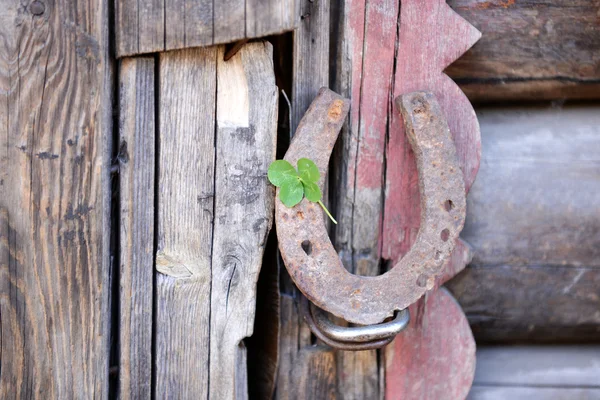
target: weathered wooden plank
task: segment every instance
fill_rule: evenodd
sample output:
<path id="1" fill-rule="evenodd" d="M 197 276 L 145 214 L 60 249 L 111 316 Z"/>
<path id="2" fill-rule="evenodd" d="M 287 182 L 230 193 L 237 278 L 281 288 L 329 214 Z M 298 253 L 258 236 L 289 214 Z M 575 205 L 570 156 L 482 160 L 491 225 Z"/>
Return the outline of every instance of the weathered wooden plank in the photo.
<path id="1" fill-rule="evenodd" d="M 328 347 L 316 346 L 302 349 L 299 354 L 301 368 L 296 371 L 299 383 L 296 387 L 291 399 L 337 399 L 336 384 L 336 363 L 334 351 Z"/>
<path id="2" fill-rule="evenodd" d="M 424 300 L 410 306 L 411 323 L 407 329 L 397 336 L 390 348 L 386 349 L 386 376 L 385 399 L 464 399 L 469 391 L 475 371 L 475 343 L 465 316 L 457 302 L 443 287 L 426 294 Z"/>
<path id="3" fill-rule="evenodd" d="M 598 294 L 598 288 L 600 284 L 600 269 L 569 266 L 497 266 L 469 266 L 447 285 L 459 301 L 468 318 L 476 338 L 481 341 L 494 342 L 537 341 L 553 342 L 562 341 L 596 341 L 600 335 L 600 298 Z"/>
<path id="4" fill-rule="evenodd" d="M 159 103 L 158 210 L 156 269 L 156 305 L 155 328 L 156 340 L 154 366 L 156 373 L 155 394 L 157 398 L 203 398 L 208 395 L 211 270 L 211 259 L 214 211 L 215 128 L 217 56 L 222 53 L 215 47 L 161 53 L 159 60 Z"/>
<path id="5" fill-rule="evenodd" d="M 108 53 L 108 6 L 106 1 L 65 1 L 24 3 L 8 0 L 2 0 L 0 8 L 0 143 L 0 207 L 8 217 L 8 263 L 2 262 L 0 302 L 1 327 L 0 338 L 0 398 L 104 398 L 108 396 L 109 316 L 109 281 L 110 277 L 109 232 L 110 199 L 109 170 L 111 147 L 111 66 Z"/>
<path id="6" fill-rule="evenodd" d="M 294 30 L 300 18 L 299 10 L 300 0 L 286 0 L 282 1 L 270 0 L 223 0 L 219 1 L 207 0 L 188 1 L 184 0 L 171 0 L 163 1 L 155 0 L 139 2 L 119 0 L 115 0 L 117 57 L 153 52 L 228 43 L 245 38 L 254 38 Z"/>
<path id="7" fill-rule="evenodd" d="M 329 29 L 330 7 L 328 0 L 301 0 L 300 6 L 301 20 L 298 27 L 294 32 L 292 96 L 292 112 L 291 131 L 295 132 L 299 122 L 320 88 L 329 86 Z"/>
<path id="8" fill-rule="evenodd" d="M 474 383 L 478 385 L 532 386 L 571 387 L 592 387 L 600 389 L 600 346 L 596 345 L 550 346 L 522 346 L 489 346 L 479 348 L 477 354 L 477 365 Z"/>
<path id="9" fill-rule="evenodd" d="M 596 106 L 571 106 L 562 108 L 498 108 L 482 109 L 478 112 L 483 134 L 483 161 L 480 173 L 468 199 L 468 214 L 463 236 L 475 249 L 473 264 L 478 265 L 566 265 L 600 267 L 600 123 L 600 108 Z"/>
<path id="10" fill-rule="evenodd" d="M 120 304 L 119 345 L 120 349 L 119 364 L 119 396 L 124 399 L 147 399 L 151 397 L 152 367 L 152 347 L 154 259 L 154 202 L 155 180 L 155 127 L 154 58 L 128 58 L 121 61 L 119 73 L 119 132 L 120 138 L 118 159 L 120 168 L 119 178 L 120 184 Z"/>
<path id="11" fill-rule="evenodd" d="M 592 388 L 572 388 L 538 387 L 514 387 L 492 386 L 478 386 L 474 385 L 467 399 L 470 400 L 504 400 L 508 399 L 515 400 L 529 400 L 533 399 L 554 400 L 596 400 L 600 399 L 600 389 Z"/>
<path id="12" fill-rule="evenodd" d="M 245 0 L 222 0 L 214 3 L 213 16 L 214 25 L 213 30 L 213 43 L 224 43 L 229 41 L 233 41 L 241 39 L 245 37 Z"/>
<path id="13" fill-rule="evenodd" d="M 417 90 L 426 90 L 434 93 L 442 109 L 454 140 L 467 191 L 475 179 L 479 165 L 480 151 L 479 127 L 473 108 L 458 86 L 441 71 L 466 51 L 478 40 L 480 33 L 448 7 L 445 0 L 404 1 L 400 8 L 397 55 L 392 98 Z M 410 307 L 411 314 L 414 318 L 408 330 L 397 337 L 393 346 L 386 347 L 386 397 L 413 399 L 426 398 L 464 398 L 472 382 L 474 359 L 474 341 L 465 317 L 450 295 L 440 291 L 432 291 Z M 382 257 L 395 263 L 410 249 L 419 231 L 421 215 L 418 176 L 413 153 L 406 136 L 401 115 L 393 103 L 389 115 L 389 139 L 386 150 L 385 199 L 382 245 Z M 459 242 L 442 276 L 438 277 L 439 282 L 463 268 L 469 252 L 467 246 Z M 438 338 L 439 332 L 445 332 L 444 338 Z M 432 360 L 432 354 L 436 355 L 427 367 L 423 365 Z M 408 361 L 407 358 L 421 361 Z"/>
<path id="14" fill-rule="evenodd" d="M 596 99 L 600 97 L 600 40 L 598 18 L 600 4 L 599 0 L 554 0 L 550 2 L 502 0 L 483 1 L 479 0 L 449 0 L 449 4 L 462 16 L 483 32 L 482 40 L 447 70 L 448 74 L 459 83 L 471 101 L 534 100 L 570 98 L 577 99 Z"/>
<path id="15" fill-rule="evenodd" d="M 335 208 L 339 224 L 335 228 L 334 243 L 345 267 L 355 274 L 373 276 L 381 274 L 381 241 L 384 183 L 384 157 L 394 60 L 399 2 L 390 0 L 350 1 L 340 2 L 340 18 L 337 35 L 335 53 L 336 63 L 335 90 L 351 99 L 350 117 L 341 134 L 339 150 L 335 156 L 334 169 Z M 377 398 L 384 394 L 380 382 L 377 351 L 338 352 L 338 388 L 341 398 L 350 399 Z"/>
<path id="16" fill-rule="evenodd" d="M 247 376 L 235 372 L 237 368 L 246 369 L 245 350 L 241 341 L 253 333 L 256 302 L 256 287 L 267 237 L 272 224 L 274 201 L 274 189 L 267 179 L 267 171 L 270 164 L 275 158 L 277 130 L 277 111 L 278 91 L 276 86 L 273 65 L 272 46 L 267 42 L 258 42 L 245 45 L 230 61 L 223 61 L 223 54 L 219 52 L 217 67 L 216 152 L 215 215 L 213 240 L 210 339 L 210 393 L 217 394 L 219 398 L 247 398 Z"/>
<path id="17" fill-rule="evenodd" d="M 280 345 L 279 364 L 275 394 L 275 398 L 279 400 L 292 400 L 298 398 L 295 394 L 297 393 L 300 383 L 299 382 L 302 375 L 298 373 L 299 369 L 304 370 L 305 366 L 300 355 L 300 350 L 311 345 L 310 332 L 306 324 L 302 324 L 302 318 L 299 312 L 298 305 L 294 298 L 283 293 L 280 298 Z"/>
<path id="18" fill-rule="evenodd" d="M 600 306 L 597 287 L 600 276 L 600 179 L 598 173 L 600 162 L 600 113 L 595 105 L 559 108 L 492 108 L 479 110 L 483 140 L 483 161 L 478 178 L 469 195 L 467 220 L 463 235 L 474 247 L 474 257 L 472 265 L 448 285 L 466 311 L 477 338 L 483 340 L 591 340 L 600 333 L 600 318 L 596 312 Z"/>
<path id="19" fill-rule="evenodd" d="M 290 132 L 294 133 L 300 120 L 317 94 L 320 88 L 329 84 L 329 36 L 330 2 L 326 0 L 301 0 L 300 5 L 301 18 L 298 29 L 294 32 L 293 41 L 294 56 L 293 61 L 291 112 Z M 322 372 L 309 365 L 314 357 L 304 356 L 305 348 L 311 345 L 311 332 L 299 314 L 295 299 L 283 293 L 281 299 L 280 362 L 275 395 L 276 399 L 295 399 L 310 394 L 311 384 L 320 385 Z M 293 287 L 291 280 L 284 269 L 283 280 Z M 323 392 L 317 398 L 327 395 Z M 323 199 L 327 200 L 326 192 Z M 317 359 L 321 356 L 316 354 Z"/>
<path id="20" fill-rule="evenodd" d="M 277 0 L 246 0 L 246 37 L 258 37 L 280 33 L 294 29 L 299 18 L 300 14 L 299 8 L 301 0 L 289 0 L 285 1 Z"/>

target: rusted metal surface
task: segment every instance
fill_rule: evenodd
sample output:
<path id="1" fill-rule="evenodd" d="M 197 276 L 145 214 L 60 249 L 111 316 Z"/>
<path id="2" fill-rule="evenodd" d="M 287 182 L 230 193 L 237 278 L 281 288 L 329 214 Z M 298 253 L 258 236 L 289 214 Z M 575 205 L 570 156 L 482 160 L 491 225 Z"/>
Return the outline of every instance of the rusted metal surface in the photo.
<path id="1" fill-rule="evenodd" d="M 293 208 L 286 208 L 277 197 L 276 204 L 277 233 L 282 257 L 293 280 L 306 297 L 320 308 L 350 322 L 365 325 L 379 323 L 411 304 L 433 287 L 436 274 L 440 273 L 443 263 L 450 255 L 464 223 L 466 203 L 464 182 L 453 141 L 439 105 L 431 93 L 416 92 L 400 96 L 396 100 L 403 116 L 406 132 L 417 160 L 421 201 L 421 226 L 415 243 L 407 254 L 387 273 L 375 277 L 355 276 L 344 268 L 328 236 L 320 206 L 305 199 Z M 322 172 L 319 184 L 322 190 L 332 149 L 348 111 L 348 100 L 323 87 L 300 123 L 285 159 L 295 165 L 298 159 L 304 157 L 312 159 Z"/>

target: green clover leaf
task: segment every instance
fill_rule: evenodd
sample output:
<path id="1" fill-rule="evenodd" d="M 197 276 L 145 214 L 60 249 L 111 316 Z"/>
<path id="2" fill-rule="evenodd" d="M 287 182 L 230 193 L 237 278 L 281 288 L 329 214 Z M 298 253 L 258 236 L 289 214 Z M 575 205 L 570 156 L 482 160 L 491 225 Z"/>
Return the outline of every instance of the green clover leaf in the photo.
<path id="1" fill-rule="evenodd" d="M 318 168 L 312 160 L 305 158 L 298 159 L 298 171 L 288 161 L 282 160 L 277 160 L 271 163 L 268 170 L 268 180 L 275 186 L 280 188 L 279 196 L 283 204 L 287 207 L 293 207 L 299 203 L 304 196 L 311 202 L 317 202 L 323 209 L 332 221 L 336 224 L 338 224 L 324 205 L 321 200 L 322 194 L 318 184 L 320 177 L 320 173 Z"/>

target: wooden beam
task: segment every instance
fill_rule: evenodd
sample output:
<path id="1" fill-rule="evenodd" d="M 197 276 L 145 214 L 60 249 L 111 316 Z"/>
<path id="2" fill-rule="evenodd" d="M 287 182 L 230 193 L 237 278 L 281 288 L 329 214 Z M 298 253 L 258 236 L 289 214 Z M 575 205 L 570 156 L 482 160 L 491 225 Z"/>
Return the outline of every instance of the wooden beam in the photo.
<path id="1" fill-rule="evenodd" d="M 0 291 L 0 398 L 106 398 L 108 394 L 110 283 L 110 180 L 109 176 L 112 132 L 111 97 L 111 67 L 108 50 L 108 5 L 106 1 L 66 1 L 21 3 L 17 1 L 3 0 L 0 4 L 0 35 L 2 42 L 0 59 L 0 210 Z"/>
<path id="2" fill-rule="evenodd" d="M 156 301 L 155 330 L 156 340 L 154 366 L 156 372 L 155 397 L 160 398 L 203 398 L 208 397 L 211 270 L 211 258 L 213 234 L 215 183 L 215 129 L 217 56 L 221 53 L 217 47 L 161 53 L 159 60 L 159 91 L 158 210 L 156 269 Z"/>
<path id="3" fill-rule="evenodd" d="M 530 386 L 545 387 L 543 386 L 570 388 L 584 387 L 600 389 L 600 382 L 598 378 L 600 374 L 600 346 L 596 345 L 556 346 L 496 346 L 480 347 L 477 352 L 477 365 L 474 384 L 479 385 Z"/>
<path id="4" fill-rule="evenodd" d="M 600 4 L 597 0 L 554 0 L 550 2 L 502 0 L 448 0 L 449 5 L 482 32 L 482 39 L 466 54 L 447 69 L 447 73 L 459 84 L 470 100 L 478 102 L 495 101 L 568 99 L 600 99 L 600 36 L 598 32 L 598 15 Z"/>
<path id="5" fill-rule="evenodd" d="M 120 188 L 120 270 L 119 381 L 119 396 L 124 399 L 151 398 L 152 368 L 152 356 L 154 259 L 155 175 L 155 65 L 154 58 L 140 58 L 126 58 L 120 63 L 119 78 L 119 129 L 120 137 L 118 158 L 120 170 L 119 174 Z"/>
<path id="6" fill-rule="evenodd" d="M 449 282 L 448 287 L 456 297 L 465 311 L 475 337 L 482 342 L 573 342 L 596 341 L 600 333 L 600 325 L 598 289 L 600 282 L 600 269 L 570 266 L 521 266 L 497 265 L 480 267 L 474 266 L 468 267 L 453 280 Z"/>
<path id="7" fill-rule="evenodd" d="M 224 61 L 221 51 L 217 58 L 217 76 L 215 210 L 212 263 L 210 351 L 210 393 L 218 393 L 220 398 L 248 398 L 246 374 L 236 373 L 236 369 L 246 370 L 246 349 L 242 340 L 253 333 L 256 304 L 256 287 L 267 237 L 272 225 L 275 188 L 267 181 L 267 171 L 270 164 L 275 159 L 277 128 L 277 104 L 279 95 L 275 82 L 272 48 L 269 42 L 255 42 L 244 46 L 231 60 Z"/>
<path id="8" fill-rule="evenodd" d="M 202 0 L 195 1 L 173 0 L 160 1 L 156 0 L 137 2 L 133 1 L 115 0 L 116 18 L 116 44 L 118 57 L 146 53 L 227 43 L 246 38 L 250 39 L 294 30 L 299 20 L 299 8 L 300 0 L 286 0 L 282 1 L 270 0 L 228 0 L 224 1 Z"/>
<path id="9" fill-rule="evenodd" d="M 597 311 L 600 306 L 597 288 L 600 272 L 600 177 L 597 172 L 600 161 L 600 109 L 595 106 L 574 106 L 562 108 L 520 107 L 479 109 L 478 115 L 481 124 L 483 148 L 480 172 L 468 198 L 467 221 L 462 237 L 474 247 L 474 257 L 471 266 L 448 285 L 465 310 L 478 340 L 590 340 L 600 332 L 600 318 Z"/>

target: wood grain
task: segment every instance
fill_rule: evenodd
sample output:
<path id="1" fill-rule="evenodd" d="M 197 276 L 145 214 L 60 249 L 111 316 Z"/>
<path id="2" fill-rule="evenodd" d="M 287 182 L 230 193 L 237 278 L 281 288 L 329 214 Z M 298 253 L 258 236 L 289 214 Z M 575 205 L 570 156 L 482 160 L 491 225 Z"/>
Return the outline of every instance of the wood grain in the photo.
<path id="1" fill-rule="evenodd" d="M 596 268 L 565 266 L 523 266 L 495 265 L 481 267 L 473 266 L 467 267 L 464 272 L 448 283 L 448 287 L 456 297 L 465 311 L 475 336 L 480 342 L 576 342 L 597 341 L 600 334 L 600 298 L 598 294 L 598 286 L 600 282 L 600 270 Z"/>
<path id="2" fill-rule="evenodd" d="M 280 343 L 279 366 L 277 376 L 277 381 L 275 391 L 275 399 L 284 400 L 290 400 L 297 399 L 296 394 L 300 387 L 300 377 L 304 377 L 305 382 L 309 378 L 302 374 L 298 374 L 298 367 L 305 371 L 306 366 L 300 353 L 302 349 L 311 346 L 311 334 L 309 328 L 302 320 L 299 310 L 298 304 L 294 298 L 283 293 L 280 298 Z M 315 370 L 315 374 L 320 373 Z"/>
<path id="3" fill-rule="evenodd" d="M 120 169 L 119 177 L 120 187 L 120 278 L 119 345 L 120 349 L 119 366 L 119 396 L 124 399 L 147 399 L 151 397 L 152 367 L 152 339 L 153 325 L 154 235 L 155 149 L 155 65 L 154 58 L 128 58 L 121 61 L 119 72 L 119 134 L 120 138 L 118 158 Z"/>
<path id="4" fill-rule="evenodd" d="M 556 400 L 595 400 L 600 399 L 600 389 L 594 388 L 566 388 L 536 387 L 517 387 L 487 386 L 474 386 L 466 400 L 503 400 L 507 399 L 516 400 L 529 400 L 533 399 Z"/>
<path id="5" fill-rule="evenodd" d="M 219 1 L 205 0 L 190 1 L 182 0 L 171 0 L 163 1 L 153 0 L 140 2 L 115 0 L 116 38 L 117 57 L 170 50 L 227 43 L 246 38 L 254 38 L 281 33 L 295 29 L 300 18 L 299 10 L 300 0 L 286 0 L 282 1 L 268 0 L 223 0 Z"/>
<path id="6" fill-rule="evenodd" d="M 600 385 L 598 381 L 600 361 L 600 349 L 597 345 L 551 346 L 521 346 L 490 346 L 480 347 L 477 352 L 477 364 L 474 385 L 469 395 L 469 400 L 534 399 L 547 399 L 551 400 L 568 399 L 600 399 Z"/>
<path id="7" fill-rule="evenodd" d="M 290 132 L 294 134 L 300 120 L 317 94 L 320 88 L 329 84 L 329 40 L 330 2 L 321 0 L 299 0 L 301 18 L 293 36 L 292 87 Z M 298 292 L 282 264 L 282 288 L 291 288 L 290 293 L 281 295 L 280 361 L 275 394 L 275 399 L 294 399 L 309 395 L 312 389 L 321 385 L 323 371 L 316 369 L 311 363 L 319 362 L 321 355 L 307 356 L 304 348 L 311 345 L 311 334 L 309 328 L 298 313 L 298 307 L 294 298 L 288 295 L 298 296 Z M 330 392 L 323 391 L 315 398 L 326 398 Z M 327 194 L 325 189 L 323 199 L 327 205 Z M 325 358 L 330 357 L 335 353 L 331 352 Z M 335 374 L 335 367 L 330 373 Z M 329 377 L 335 381 L 335 376 Z"/>
<path id="8" fill-rule="evenodd" d="M 219 398 L 247 398 L 247 381 L 245 375 L 235 374 L 236 368 L 246 369 L 245 356 L 246 350 L 241 340 L 253 334 L 256 300 L 256 287 L 267 237 L 272 224 L 274 201 L 274 189 L 267 179 L 267 171 L 270 164 L 275 158 L 277 130 L 277 110 L 278 92 L 274 78 L 272 47 L 268 42 L 258 42 L 245 45 L 230 61 L 224 61 L 221 52 L 217 58 L 216 163 L 214 236 L 213 240 L 210 339 L 210 393 L 217 394 Z M 241 387 L 242 392 L 236 392 L 236 387 Z"/>
<path id="9" fill-rule="evenodd" d="M 293 49 L 293 63 L 292 98 L 292 111 L 291 132 L 295 132 L 300 120 L 317 94 L 321 87 L 328 87 L 329 83 L 329 66 L 328 68 L 330 37 L 329 30 L 330 6 L 328 0 L 301 0 L 300 6 L 301 20 L 297 28 L 294 32 Z"/>
<path id="10" fill-rule="evenodd" d="M 515 386 L 519 385 L 565 387 L 591 387 L 600 388 L 600 383 L 597 378 L 600 374 L 600 347 L 596 345 L 556 346 L 521 346 L 490 346 L 479 348 L 477 357 L 478 363 L 475 376 L 475 384 L 482 385 L 500 385 Z"/>
<path id="11" fill-rule="evenodd" d="M 385 399 L 464 399 L 469 392 L 475 371 L 475 343 L 468 323 L 459 305 L 446 290 L 443 288 L 426 294 L 424 300 L 410 306 L 411 323 L 407 329 L 397 336 L 386 353 L 386 378 Z"/>
<path id="12" fill-rule="evenodd" d="M 447 73 L 458 82 L 470 100 L 479 102 L 498 101 L 564 99 L 598 99 L 600 95 L 600 0 L 554 0 L 550 2 L 502 0 L 483 1 L 477 0 L 449 0 L 450 6 L 459 14 L 469 21 L 483 33 L 481 41 L 455 63 L 447 69 Z"/>
<path id="13" fill-rule="evenodd" d="M 0 398 L 77 398 L 107 397 L 108 389 L 110 259 L 109 255 L 110 207 L 109 171 L 111 140 L 111 67 L 108 54 L 108 4 L 101 0 L 88 2 L 59 0 L 36 5 L 3 0 L 0 7 L 0 159 L 0 206 L 3 224 L 0 277 L 0 369 Z"/>
<path id="14" fill-rule="evenodd" d="M 155 394 L 157 398 L 203 398 L 208 396 L 210 315 L 211 263 L 214 212 L 215 130 L 217 56 L 222 53 L 214 47 L 163 53 L 159 57 L 159 94 L 158 205 L 156 271 L 156 309 L 155 322 L 156 350 L 154 362 L 156 377 Z"/>
<path id="15" fill-rule="evenodd" d="M 499 265 L 564 265 L 600 267 L 600 177 L 598 173 L 600 162 L 600 107 L 591 105 L 559 108 L 549 107 L 529 107 L 481 108 L 478 113 L 482 128 L 484 158 L 480 173 L 468 199 L 468 215 L 463 236 L 475 249 L 473 264 L 480 266 Z"/>
<path id="16" fill-rule="evenodd" d="M 449 283 L 450 288 L 464 308 L 478 339 L 495 341 L 534 340 L 594 340 L 600 332 L 598 281 L 600 277 L 600 177 L 598 173 L 600 162 L 600 114 L 597 106 L 575 106 L 560 108 L 529 107 L 483 108 L 478 113 L 482 128 L 483 158 L 478 178 L 468 198 L 468 214 L 463 236 L 474 247 L 473 263 L 458 277 Z"/>
<path id="17" fill-rule="evenodd" d="M 332 183 L 335 195 L 334 206 L 339 224 L 335 228 L 333 242 L 346 269 L 358 275 L 375 276 L 381 274 L 381 239 L 385 169 L 385 148 L 394 61 L 399 2 L 394 0 L 354 1 L 341 2 L 334 51 L 336 67 L 334 89 L 351 100 L 349 121 L 342 130 L 332 166 L 334 179 Z M 338 352 L 338 388 L 342 399 L 374 399 L 383 396 L 377 350 L 356 352 Z"/>
<path id="18" fill-rule="evenodd" d="M 442 71 L 467 50 L 479 39 L 480 33 L 447 6 L 445 0 L 403 1 L 400 10 L 396 67 L 393 78 L 392 97 L 418 90 L 432 91 L 439 102 L 453 137 L 467 192 L 474 181 L 479 166 L 480 154 L 479 126 L 473 108 L 458 86 Z M 465 317 L 450 295 L 444 292 L 434 290 L 411 306 L 411 312 L 415 317 L 407 333 L 399 335 L 393 346 L 386 347 L 386 397 L 414 399 L 427 398 L 464 398 L 471 384 L 474 365 L 474 341 Z M 392 103 L 389 116 L 389 136 L 386 149 L 385 198 L 381 256 L 395 264 L 410 248 L 415 240 L 420 227 L 420 198 L 417 171 L 413 153 L 406 136 L 402 119 L 396 105 Z M 438 283 L 464 268 L 468 258 L 468 247 L 459 242 Z M 423 366 L 430 358 L 433 362 L 422 371 Z M 403 355 L 422 361 L 409 362 Z M 440 332 L 447 332 L 442 340 L 436 336 Z"/>

